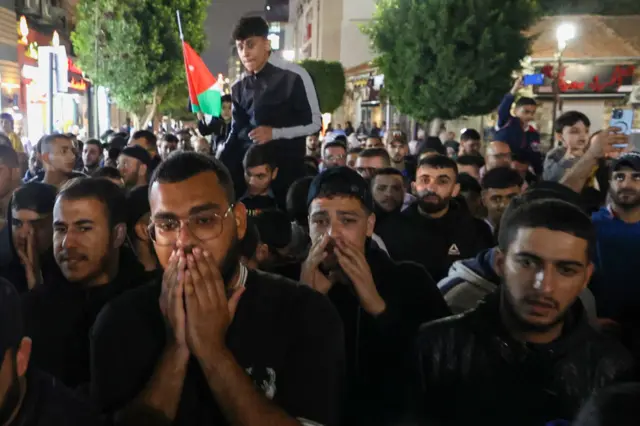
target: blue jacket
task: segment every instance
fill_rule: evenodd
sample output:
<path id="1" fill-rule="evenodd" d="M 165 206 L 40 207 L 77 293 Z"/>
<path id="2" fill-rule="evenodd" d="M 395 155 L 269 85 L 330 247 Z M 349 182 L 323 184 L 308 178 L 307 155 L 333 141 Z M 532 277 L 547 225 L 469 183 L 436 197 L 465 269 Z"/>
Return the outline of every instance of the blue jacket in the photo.
<path id="1" fill-rule="evenodd" d="M 542 171 L 542 159 L 538 151 L 538 147 L 540 143 L 540 134 L 534 127 L 530 126 L 525 130 L 520 119 L 511 115 L 511 107 L 515 99 L 514 95 L 508 93 L 504 97 L 498 109 L 498 121 L 497 125 L 498 129 L 495 135 L 495 140 L 502 141 L 508 143 L 513 153 L 518 153 L 526 156 L 537 175 L 541 175 Z"/>

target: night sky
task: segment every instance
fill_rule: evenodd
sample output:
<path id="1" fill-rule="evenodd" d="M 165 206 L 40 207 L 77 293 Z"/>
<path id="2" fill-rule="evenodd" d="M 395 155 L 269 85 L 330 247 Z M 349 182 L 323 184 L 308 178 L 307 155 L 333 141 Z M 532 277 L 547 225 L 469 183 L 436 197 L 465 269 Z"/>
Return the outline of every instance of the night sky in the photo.
<path id="1" fill-rule="evenodd" d="M 208 45 L 202 55 L 204 61 L 215 76 L 219 73 L 227 74 L 227 61 L 230 51 L 230 41 L 231 33 L 235 24 L 242 15 L 246 13 L 255 11 L 262 10 L 265 4 L 265 0 L 211 0 L 211 6 L 209 7 L 208 16 L 205 26 L 208 41 Z"/>

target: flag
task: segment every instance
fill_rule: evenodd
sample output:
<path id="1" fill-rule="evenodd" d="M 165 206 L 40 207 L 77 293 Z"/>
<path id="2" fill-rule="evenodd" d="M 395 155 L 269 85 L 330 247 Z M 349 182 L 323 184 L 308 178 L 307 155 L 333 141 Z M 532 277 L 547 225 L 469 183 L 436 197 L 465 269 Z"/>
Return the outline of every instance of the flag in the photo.
<path id="1" fill-rule="evenodd" d="M 189 44 L 183 41 L 183 47 L 185 66 L 190 100 L 193 112 L 199 112 L 216 117 L 221 116 L 221 94 L 219 85 L 200 57 Z"/>

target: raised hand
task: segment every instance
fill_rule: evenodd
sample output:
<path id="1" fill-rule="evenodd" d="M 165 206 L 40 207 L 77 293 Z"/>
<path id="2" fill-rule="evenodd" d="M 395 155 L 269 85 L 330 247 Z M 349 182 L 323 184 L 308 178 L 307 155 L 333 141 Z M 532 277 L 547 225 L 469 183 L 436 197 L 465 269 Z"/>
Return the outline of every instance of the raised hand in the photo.
<path id="1" fill-rule="evenodd" d="M 331 238 L 327 233 L 314 242 L 311 248 L 308 257 L 302 265 L 300 282 L 306 284 L 322 294 L 327 294 L 333 285 L 331 281 L 320 271 L 319 266 L 327 257 L 326 249 Z"/>
<path id="2" fill-rule="evenodd" d="M 186 339 L 186 313 L 184 307 L 184 285 L 186 260 L 182 252 L 174 251 L 170 257 L 169 262 L 163 276 L 162 287 L 159 303 L 165 322 L 168 340 L 181 349 L 188 350 Z"/>

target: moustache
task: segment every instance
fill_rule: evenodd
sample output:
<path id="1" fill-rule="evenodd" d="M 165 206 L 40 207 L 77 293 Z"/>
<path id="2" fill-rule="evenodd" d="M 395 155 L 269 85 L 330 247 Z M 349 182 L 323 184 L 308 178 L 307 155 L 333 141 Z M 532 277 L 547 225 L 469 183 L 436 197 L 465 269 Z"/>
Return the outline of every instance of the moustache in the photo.
<path id="1" fill-rule="evenodd" d="M 637 195 L 638 193 L 638 192 L 628 189 L 623 189 L 618 191 L 617 190 L 617 195 Z"/>
<path id="2" fill-rule="evenodd" d="M 435 197 L 439 200 L 442 198 L 436 193 L 432 191 L 425 191 L 418 194 L 418 195 L 420 199 L 424 200 L 429 197 Z"/>
<path id="3" fill-rule="evenodd" d="M 73 261 L 79 261 L 88 260 L 87 256 L 75 250 L 64 250 L 58 254 L 57 258 L 60 262 Z"/>
<path id="4" fill-rule="evenodd" d="M 524 298 L 524 302 L 530 305 L 536 305 L 557 310 L 559 309 L 559 303 L 555 300 L 551 298 L 547 297 L 528 296 Z"/>

